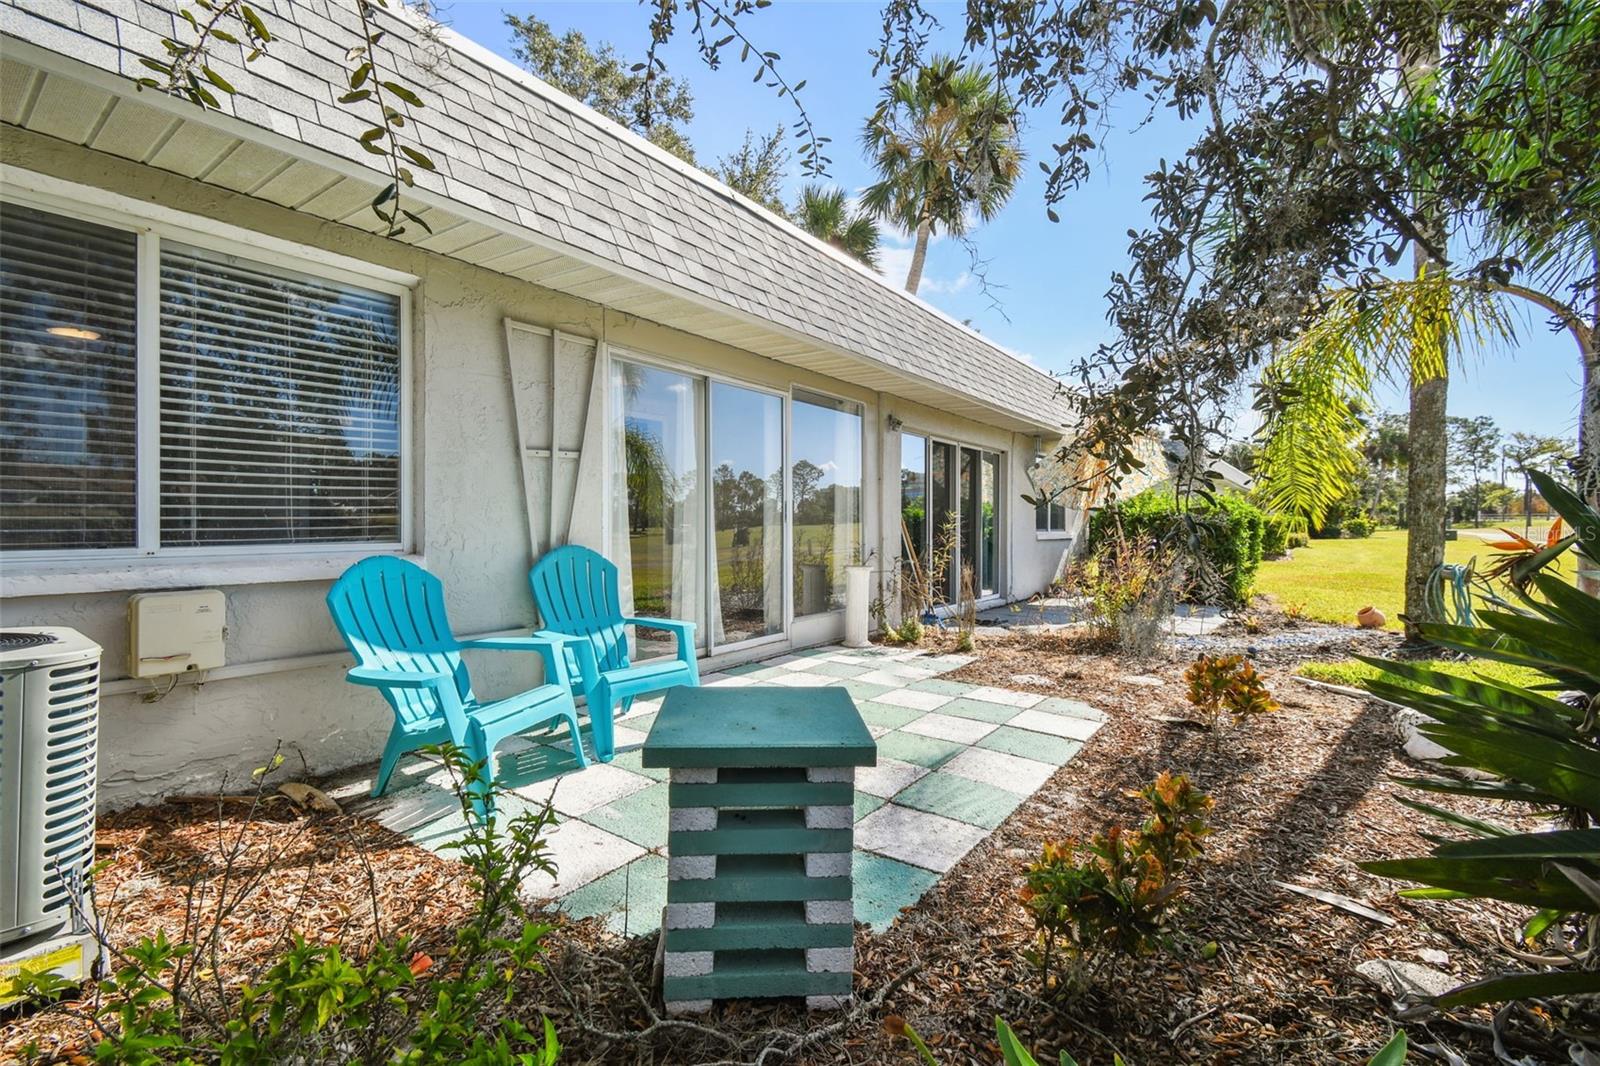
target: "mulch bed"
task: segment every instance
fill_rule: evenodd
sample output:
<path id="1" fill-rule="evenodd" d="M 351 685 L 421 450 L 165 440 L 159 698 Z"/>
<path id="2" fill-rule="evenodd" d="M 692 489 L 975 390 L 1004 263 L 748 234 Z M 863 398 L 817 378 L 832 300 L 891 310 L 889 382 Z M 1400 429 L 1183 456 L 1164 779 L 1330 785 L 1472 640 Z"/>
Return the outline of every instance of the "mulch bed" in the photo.
<path id="1" fill-rule="evenodd" d="M 1020 634 L 982 640 L 980 658 L 952 678 L 1086 699 L 1111 717 L 1085 749 L 882 936 L 858 930 L 855 1010 L 809 1015 L 794 1004 L 726 1004 L 695 1020 L 663 1020 L 648 992 L 655 939 L 610 937 L 598 921 L 560 923 L 551 935 L 548 973 L 529 978 L 511 1013 L 548 1013 L 562 1036 L 564 1063 L 915 1063 L 907 1043 L 883 1030 L 886 1015 L 906 1017 L 930 1041 L 944 1064 L 997 1063 L 992 1019 L 1004 1015 L 1046 1063 L 1067 1049 L 1085 1066 L 1109 1064 L 1117 1052 L 1132 1066 L 1184 1063 L 1364 1063 L 1394 1031 L 1388 1000 L 1354 973 L 1367 958 L 1429 961 L 1463 981 L 1504 968 L 1523 912 L 1498 904 L 1403 901 L 1391 884 L 1357 870 L 1357 860 L 1420 853 L 1437 824 L 1395 802 L 1405 791 L 1386 776 L 1409 770 L 1385 710 L 1292 681 L 1287 655 L 1263 666 L 1283 711 L 1219 737 L 1183 723 L 1182 659 L 1136 663 L 1096 654 L 1073 635 Z M 420 951 L 441 950 L 471 903 L 458 867 L 369 822 L 342 816 L 310 817 L 276 801 L 250 819 L 247 804 L 176 803 L 109 816 L 100 826 L 101 907 L 119 944 L 162 928 L 181 936 L 190 882 L 215 883 L 235 839 L 242 842 L 233 866 L 255 880 L 222 918 L 224 980 L 234 983 L 259 969 L 281 948 L 286 928 L 357 951 L 373 936 L 375 897 L 385 935 L 411 935 Z M 1088 835 L 1113 821 L 1138 822 L 1139 804 L 1125 795 L 1166 769 L 1187 773 L 1216 799 L 1213 826 L 1166 952 L 1109 963 L 1085 990 L 1045 994 L 1024 954 L 1033 930 L 1017 899 L 1022 867 L 1047 839 Z M 1405 1021 L 1413 1042 L 1451 1048 L 1465 1063 L 1493 1062 L 1485 1011 Z M 7 1021 L 0 1035 L 0 1062 L 31 1039 L 67 1055 L 83 1051 L 83 1025 L 38 1013 Z M 1513 1024 L 1508 1048 L 1532 1062 L 1563 1061 L 1537 1018 L 1523 1015 Z M 1276 879 L 1350 896 L 1396 919 L 1389 927 L 1279 888 Z M 1466 800 L 1446 803 L 1507 822 L 1507 811 Z M 1159 689 L 1126 681 L 1135 674 L 1165 679 Z M 1014 681 L 1022 673 L 1050 679 L 1044 687 Z M 198 921 L 216 914 L 213 886 Z"/>
<path id="2" fill-rule="evenodd" d="M 215 929 L 216 973 L 230 990 L 276 961 L 294 932 L 316 943 L 338 943 L 358 955 L 379 928 L 385 937 L 410 936 L 419 952 L 437 952 L 451 943 L 454 928 L 471 909 L 471 896 L 458 864 L 439 858 L 369 821 L 343 816 L 306 816 L 281 796 L 266 793 L 259 802 L 249 797 L 174 802 L 102 816 L 97 827 L 96 859 L 106 865 L 97 882 L 98 913 L 116 950 L 163 931 L 175 942 L 199 942 Z M 30 1040 L 47 1056 L 74 1062 L 86 1049 L 86 1024 L 61 1012 L 41 1011 L 0 1021 L 0 1062 L 10 1062 Z M 77 1012 L 86 1001 L 65 1001 L 60 1007 Z"/>

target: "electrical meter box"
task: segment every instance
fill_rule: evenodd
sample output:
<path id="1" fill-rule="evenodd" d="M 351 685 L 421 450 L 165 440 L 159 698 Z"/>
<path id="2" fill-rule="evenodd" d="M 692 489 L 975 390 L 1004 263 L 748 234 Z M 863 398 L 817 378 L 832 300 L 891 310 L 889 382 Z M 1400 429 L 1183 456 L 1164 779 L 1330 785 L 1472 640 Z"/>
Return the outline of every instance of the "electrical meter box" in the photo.
<path id="1" fill-rule="evenodd" d="M 219 590 L 186 591 L 136 594 L 130 598 L 129 674 L 136 678 L 156 677 L 221 667 L 225 662 L 226 607 L 224 594 Z"/>

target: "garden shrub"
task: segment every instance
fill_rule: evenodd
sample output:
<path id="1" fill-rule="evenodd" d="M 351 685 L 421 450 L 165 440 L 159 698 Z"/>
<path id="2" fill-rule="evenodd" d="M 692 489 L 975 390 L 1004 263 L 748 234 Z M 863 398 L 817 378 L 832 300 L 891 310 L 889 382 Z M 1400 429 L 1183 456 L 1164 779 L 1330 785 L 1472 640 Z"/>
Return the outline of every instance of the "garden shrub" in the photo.
<path id="1" fill-rule="evenodd" d="M 1201 841 L 1210 831 L 1206 820 L 1214 802 L 1184 776 L 1163 772 L 1153 783 L 1130 795 L 1143 799 L 1152 813 L 1137 830 L 1115 825 L 1085 841 L 1045 842 L 1039 859 L 1026 867 L 1021 899 L 1038 929 L 1038 944 L 1027 955 L 1039 968 L 1047 992 L 1055 983 L 1057 949 L 1067 955 L 1069 983 L 1076 983 L 1107 956 L 1141 954 L 1160 944 L 1165 924 L 1184 887 L 1178 875 L 1201 852 Z"/>
<path id="2" fill-rule="evenodd" d="M 1089 557 L 1075 564 L 1063 578 L 1067 591 L 1085 598 L 1088 610 L 1086 621 L 1096 642 L 1126 656 L 1141 658 L 1153 654 L 1161 643 L 1175 607 L 1187 589 L 1187 576 L 1174 551 L 1163 544 L 1138 545 L 1113 528 Z"/>
<path id="3" fill-rule="evenodd" d="M 1307 522 L 1303 517 L 1294 515 L 1265 513 L 1263 517 L 1261 554 L 1263 558 L 1271 558 L 1281 556 L 1290 548 L 1302 546 L 1306 543 Z"/>
<path id="4" fill-rule="evenodd" d="M 1150 489 L 1116 505 L 1096 512 L 1091 520 L 1088 542 L 1091 553 L 1120 526 L 1123 535 L 1137 545 L 1162 544 L 1192 556 L 1200 569 L 1190 590 L 1191 598 L 1237 606 L 1248 602 L 1262 555 L 1265 517 L 1260 509 L 1234 493 L 1218 494 L 1209 501 L 1197 498 L 1184 510 L 1168 489 Z"/>
<path id="5" fill-rule="evenodd" d="M 1364 514 L 1357 513 L 1351 516 L 1345 520 L 1343 530 L 1350 538 L 1363 539 L 1372 536 L 1375 529 L 1375 525 L 1371 518 Z"/>
<path id="6" fill-rule="evenodd" d="M 1225 712 L 1238 725 L 1258 716 L 1281 709 L 1254 666 L 1241 655 L 1208 656 L 1203 654 L 1186 670 L 1185 679 L 1188 683 L 1188 700 L 1203 716 L 1208 726 L 1214 729 Z"/>

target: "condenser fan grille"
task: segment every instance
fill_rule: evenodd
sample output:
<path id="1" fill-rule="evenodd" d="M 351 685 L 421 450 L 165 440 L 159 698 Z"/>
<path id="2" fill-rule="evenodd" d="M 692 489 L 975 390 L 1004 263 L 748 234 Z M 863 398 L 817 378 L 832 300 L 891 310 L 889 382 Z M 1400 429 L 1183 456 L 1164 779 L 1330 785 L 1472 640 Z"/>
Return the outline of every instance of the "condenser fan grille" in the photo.
<path id="1" fill-rule="evenodd" d="M 59 642 L 60 638 L 52 634 L 21 631 L 10 631 L 0 630 L 0 651 L 22 650 L 54 644 Z"/>

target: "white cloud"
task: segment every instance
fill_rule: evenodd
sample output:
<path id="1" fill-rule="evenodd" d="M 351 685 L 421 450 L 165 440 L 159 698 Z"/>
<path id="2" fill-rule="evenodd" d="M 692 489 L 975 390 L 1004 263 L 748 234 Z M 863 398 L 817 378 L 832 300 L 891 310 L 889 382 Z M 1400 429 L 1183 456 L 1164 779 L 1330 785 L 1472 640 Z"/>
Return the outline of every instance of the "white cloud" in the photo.
<path id="1" fill-rule="evenodd" d="M 884 227 L 878 251 L 877 272 L 892 284 L 903 287 L 911 265 L 915 242 L 914 237 L 895 228 Z M 925 296 L 936 294 L 946 295 L 961 292 L 975 281 L 970 272 L 965 270 L 953 278 L 942 278 L 928 272 L 926 263 L 918 294 Z M 933 247 L 944 239 L 937 234 L 929 240 L 930 258 Z"/>

